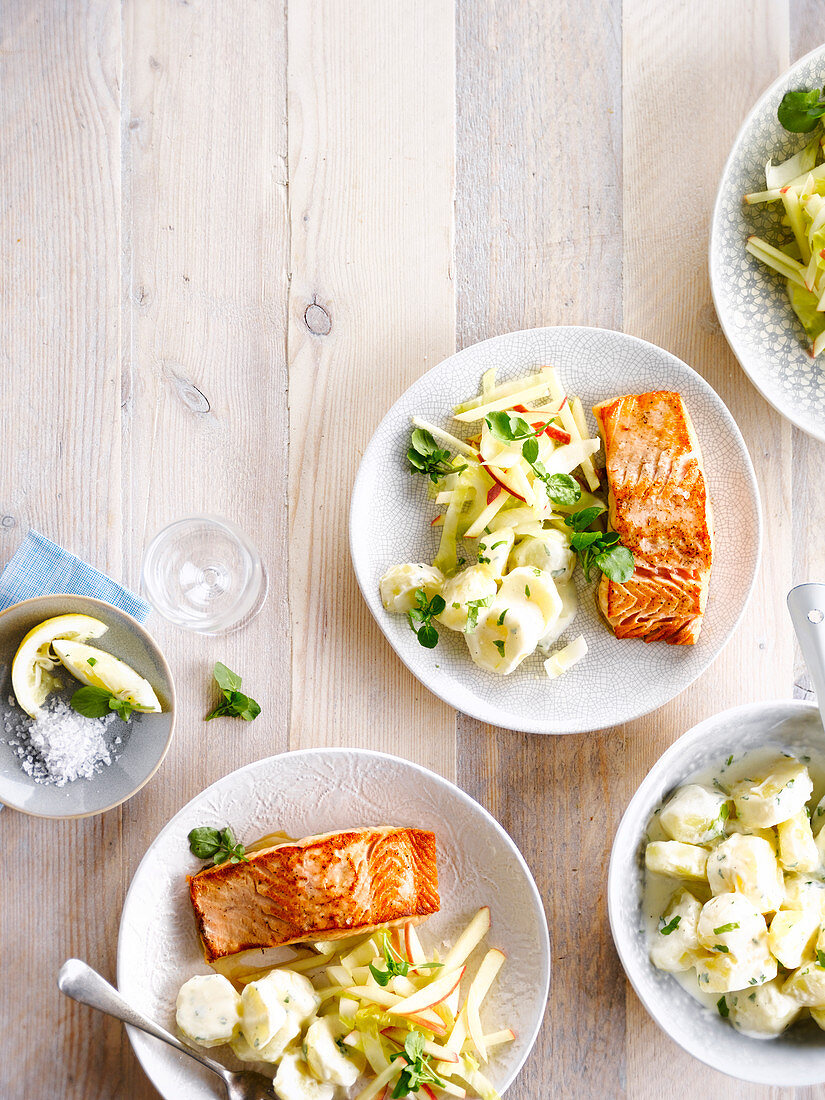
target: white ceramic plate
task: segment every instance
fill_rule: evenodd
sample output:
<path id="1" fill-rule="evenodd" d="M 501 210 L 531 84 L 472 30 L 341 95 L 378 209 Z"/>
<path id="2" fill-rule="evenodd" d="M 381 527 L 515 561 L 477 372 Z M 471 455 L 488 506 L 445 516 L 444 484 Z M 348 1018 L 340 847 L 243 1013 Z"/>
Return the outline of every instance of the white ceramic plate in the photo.
<path id="1" fill-rule="evenodd" d="M 624 814 L 614 840 L 608 874 L 608 906 L 611 930 L 622 964 L 639 999 L 660 1028 L 691 1055 L 719 1071 L 751 1082 L 788 1088 L 818 1084 L 825 1081 L 825 1045 L 822 1032 L 812 1023 L 795 1026 L 774 1040 L 756 1039 L 739 1033 L 716 1013 L 702 1006 L 671 975 L 656 969 L 649 960 L 641 909 L 643 885 L 643 837 L 652 814 L 674 788 L 709 765 L 722 763 L 732 750 L 739 754 L 769 745 L 796 755 L 821 757 L 825 744 L 820 716 L 815 705 L 791 700 L 741 706 L 711 717 L 684 734 L 660 758 L 642 782 Z M 659 1056 L 665 1060 L 668 1051 L 662 1050 Z"/>
<path id="2" fill-rule="evenodd" d="M 777 120 L 776 110 L 786 90 L 821 87 L 825 82 L 825 46 L 820 46 L 795 64 L 765 91 L 741 127 L 724 169 L 713 213 L 710 247 L 710 277 L 715 306 L 726 337 L 745 372 L 762 395 L 786 418 L 819 440 L 825 441 L 825 358 L 811 359 L 807 338 L 788 302 L 784 280 L 744 251 L 745 240 L 753 233 L 774 242 L 778 219 L 777 204 L 744 205 L 743 194 L 765 189 L 764 167 L 769 158 L 778 163 L 800 150 L 813 135 L 787 133 Z"/>
<path id="3" fill-rule="evenodd" d="M 195 825 L 231 825 L 238 837 L 249 841 L 277 828 L 297 837 L 352 827 L 398 822 L 435 831 L 442 910 L 422 925 L 419 933 L 428 944 L 454 937 L 479 907 L 490 904 L 492 919 L 488 945 L 502 948 L 508 956 L 482 1012 L 488 1029 L 511 1026 L 518 1037 L 490 1061 L 488 1075 L 501 1093 L 513 1081 L 533 1045 L 543 1017 L 549 987 L 550 955 L 547 925 L 538 891 L 526 863 L 505 831 L 479 804 L 446 780 L 421 767 L 393 756 L 361 750 L 326 749 L 293 752 L 259 761 L 227 775 L 196 797 L 165 826 L 148 850 L 135 875 L 123 906 L 118 947 L 118 985 L 125 998 L 173 1031 L 175 999 L 180 985 L 193 974 L 210 972 L 203 962 L 185 880 L 202 865 L 188 852 L 187 834 Z M 218 1080 L 191 1060 L 141 1032 L 129 1029 L 130 1039 L 144 1069 L 165 1100 L 216 1100 L 224 1094 Z M 244 1068 L 225 1047 L 210 1051 L 231 1068 Z M 469 962 L 474 967 L 483 953 L 479 948 Z"/>
<path id="4" fill-rule="evenodd" d="M 483 721 L 508 728 L 537 733 L 575 733 L 617 725 L 659 708 L 690 684 L 719 654 L 747 604 L 758 564 L 761 540 L 760 504 L 753 470 L 741 433 L 720 399 L 699 375 L 674 356 L 656 346 L 616 331 L 562 326 L 510 333 L 467 348 L 427 372 L 403 394 L 380 424 L 365 452 L 354 487 L 350 518 L 350 546 L 357 579 L 368 606 L 399 657 L 427 688 L 456 708 Z M 702 445 L 716 528 L 715 558 L 705 621 L 697 646 L 678 646 L 615 638 L 600 617 L 594 598 L 595 585 L 585 585 L 580 568 L 576 570 L 580 612 L 558 644 L 584 633 L 589 649 L 587 657 L 555 682 L 547 679 L 539 653 L 529 658 L 509 677 L 499 677 L 475 667 L 459 634 L 445 629 L 435 650 L 421 648 L 404 616 L 386 613 L 379 597 L 379 580 L 388 567 L 400 562 L 434 560 L 439 534 L 428 526 L 437 511 L 426 495 L 426 479 L 408 474 L 406 458 L 413 414 L 447 427 L 452 406 L 477 393 L 483 371 L 495 365 L 500 382 L 521 376 L 542 363 L 555 365 L 566 390 L 581 397 L 593 435 L 598 434 L 589 408 L 599 401 L 622 394 L 670 388 L 683 394 Z"/>

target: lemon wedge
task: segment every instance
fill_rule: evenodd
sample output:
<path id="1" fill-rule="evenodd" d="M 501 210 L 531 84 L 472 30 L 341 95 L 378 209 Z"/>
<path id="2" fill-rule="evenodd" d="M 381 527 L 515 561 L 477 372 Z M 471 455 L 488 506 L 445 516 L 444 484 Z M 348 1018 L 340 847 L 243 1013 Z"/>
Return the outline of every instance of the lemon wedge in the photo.
<path id="1" fill-rule="evenodd" d="M 115 697 L 130 704 L 136 710 L 147 712 L 160 712 L 162 707 L 151 685 L 131 667 L 110 653 L 75 640 L 57 640 L 53 642 L 53 650 L 71 674 L 86 685 L 103 689 L 109 692 Z"/>
<path id="2" fill-rule="evenodd" d="M 83 641 L 101 636 L 108 628 L 104 623 L 92 617 L 80 614 L 68 614 L 49 618 L 25 634 L 12 662 L 12 685 L 15 696 L 22 709 L 35 719 L 47 696 L 60 685 L 60 680 L 51 674 L 57 662 L 51 650 L 54 639 L 67 639 Z"/>

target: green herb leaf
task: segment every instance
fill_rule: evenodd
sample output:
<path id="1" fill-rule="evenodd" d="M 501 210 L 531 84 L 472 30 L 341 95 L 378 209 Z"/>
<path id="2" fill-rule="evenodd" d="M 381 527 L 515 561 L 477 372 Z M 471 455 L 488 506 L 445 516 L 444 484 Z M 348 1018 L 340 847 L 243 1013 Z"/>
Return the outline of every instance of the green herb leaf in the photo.
<path id="1" fill-rule="evenodd" d="M 460 473 L 467 469 L 467 464 L 457 466 L 453 464 L 450 451 L 439 447 L 431 433 L 422 429 L 415 429 L 411 436 L 411 445 L 407 453 L 407 458 L 413 471 L 422 473 L 428 476 L 432 482 L 436 483 L 448 475 L 454 473 Z"/>
<path id="2" fill-rule="evenodd" d="M 70 702 L 71 707 L 77 712 L 86 717 L 93 718 L 99 718 L 110 712 L 109 702 L 112 696 L 110 691 L 102 688 L 91 686 L 84 686 L 73 693 Z"/>
<path id="3" fill-rule="evenodd" d="M 729 1014 L 729 1009 L 724 994 L 717 1003 L 717 1008 L 721 1017 L 728 1018 Z"/>
<path id="4" fill-rule="evenodd" d="M 504 657 L 505 653 L 505 641 L 499 639 L 493 641 L 494 646 L 497 648 L 501 656 Z"/>
<path id="5" fill-rule="evenodd" d="M 97 664 L 97 659 L 93 657 L 86 658 L 89 665 L 89 666 L 93 667 Z"/>
<path id="6" fill-rule="evenodd" d="M 730 931 L 736 930 L 740 928 L 740 925 L 737 921 L 732 923 L 728 923 L 713 929 L 713 935 L 720 935 Z"/>
<path id="7" fill-rule="evenodd" d="M 566 517 L 564 521 L 567 526 L 572 527 L 574 531 L 583 531 L 593 523 L 599 516 L 603 514 L 604 509 L 597 506 L 594 506 L 582 509 Z"/>
<path id="8" fill-rule="evenodd" d="M 198 858 L 206 860 L 212 859 L 216 865 L 228 861 L 235 863 L 248 861 L 245 852 L 244 846 L 237 841 L 231 829 L 227 826 L 221 830 L 211 827 L 195 827 L 188 835 L 190 851 Z"/>
<path id="9" fill-rule="evenodd" d="M 417 606 L 408 611 L 408 620 L 411 628 L 416 635 L 420 644 L 425 648 L 432 649 L 438 644 L 439 638 L 438 632 L 432 622 L 432 618 L 444 611 L 446 604 L 444 600 L 440 595 L 435 595 L 428 601 L 425 589 L 415 589 L 414 597 Z"/>
<path id="10" fill-rule="evenodd" d="M 628 581 L 633 574 L 635 565 L 631 551 L 624 546 L 618 545 L 600 553 L 596 553 L 594 558 L 596 566 L 611 580 L 620 584 Z"/>
<path id="11" fill-rule="evenodd" d="M 205 717 L 206 722 L 218 717 L 239 717 L 246 721 L 253 721 L 261 712 L 261 708 L 257 701 L 239 691 L 242 682 L 241 677 L 219 661 L 214 665 L 213 676 L 222 692 L 224 699 Z"/>
<path id="12" fill-rule="evenodd" d="M 669 922 L 665 923 L 664 918 L 660 916 L 660 925 L 659 930 L 660 934 L 667 936 L 677 929 L 681 920 L 681 915 L 676 915 Z"/>
<path id="13" fill-rule="evenodd" d="M 394 976 L 407 976 L 409 969 L 409 962 L 393 948 L 386 933 L 382 933 L 382 945 L 385 965 L 385 969 L 380 969 L 370 962 L 369 967 L 370 972 L 380 986 L 385 987 Z"/>
<path id="14" fill-rule="evenodd" d="M 821 93 L 817 90 L 800 90 L 786 92 L 777 110 L 777 117 L 783 127 L 790 132 L 805 133 L 812 131 L 816 126 L 825 113 L 825 100 L 820 99 Z"/>
<path id="15" fill-rule="evenodd" d="M 570 474 L 556 473 L 548 476 L 544 479 L 549 499 L 556 504 L 564 506 L 575 504 L 581 497 L 581 489 L 577 481 Z"/>
<path id="16" fill-rule="evenodd" d="M 825 969 L 825 951 L 818 949 L 816 951 L 816 965 L 821 968 Z"/>
<path id="17" fill-rule="evenodd" d="M 85 686 L 74 692 L 70 700 L 71 707 L 77 712 L 86 717 L 93 718 L 103 717 L 111 711 L 115 711 L 124 722 L 128 721 L 135 708 L 130 702 L 120 699 L 107 689 L 94 686 Z"/>
<path id="18" fill-rule="evenodd" d="M 712 946 L 712 950 L 722 953 L 727 954 L 729 953 L 729 948 L 724 945 L 718 944 Z"/>
<path id="19" fill-rule="evenodd" d="M 538 445 L 535 437 L 542 434 L 555 418 L 553 417 L 533 428 L 527 422 L 517 415 L 502 410 L 489 413 L 484 420 L 494 437 L 506 442 L 521 440 L 531 441 L 535 446 L 535 458 L 538 454 Z"/>
<path id="20" fill-rule="evenodd" d="M 480 609 L 489 605 L 492 600 L 492 595 L 481 599 L 467 601 L 467 619 L 464 632 L 469 634 L 475 630 L 478 624 L 478 618 Z"/>

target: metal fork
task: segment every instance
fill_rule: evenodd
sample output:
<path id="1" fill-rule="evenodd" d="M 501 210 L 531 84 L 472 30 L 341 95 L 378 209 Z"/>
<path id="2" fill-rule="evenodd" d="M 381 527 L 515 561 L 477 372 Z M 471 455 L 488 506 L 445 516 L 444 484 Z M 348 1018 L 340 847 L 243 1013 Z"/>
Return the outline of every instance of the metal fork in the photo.
<path id="1" fill-rule="evenodd" d="M 114 987 L 83 961 L 73 958 L 66 961 L 60 969 L 57 984 L 60 991 L 71 998 L 116 1018 L 159 1039 L 192 1058 L 223 1079 L 228 1100 L 277 1100 L 270 1079 L 254 1071 L 233 1072 L 218 1063 L 183 1044 L 173 1035 L 128 1004 Z"/>

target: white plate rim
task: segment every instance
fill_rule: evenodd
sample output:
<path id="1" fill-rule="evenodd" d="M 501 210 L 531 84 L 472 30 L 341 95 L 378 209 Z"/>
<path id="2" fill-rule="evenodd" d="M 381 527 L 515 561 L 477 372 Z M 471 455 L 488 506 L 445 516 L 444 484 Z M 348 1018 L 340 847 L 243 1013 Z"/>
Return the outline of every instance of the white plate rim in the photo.
<path id="1" fill-rule="evenodd" d="M 607 901 L 608 905 L 608 918 L 612 939 L 626 978 L 649 1017 L 671 1041 L 707 1066 L 731 1078 L 769 1087 L 805 1087 L 823 1083 L 825 1077 L 820 1076 L 792 1081 L 788 1081 L 786 1072 L 769 1082 L 762 1076 L 735 1073 L 713 1059 L 706 1045 L 683 1042 L 675 1037 L 651 1010 L 648 1000 L 633 974 L 618 931 L 617 898 L 622 886 L 618 879 L 618 843 L 623 832 L 628 830 L 631 811 L 640 795 L 658 782 L 660 778 L 668 774 L 670 761 L 694 741 L 701 739 L 708 727 L 715 725 L 722 716 L 733 718 L 749 715 L 763 708 L 780 705 L 794 712 L 819 713 L 815 703 L 797 699 L 780 699 L 748 703 L 726 709 L 709 716 L 693 726 L 673 742 L 655 762 L 639 784 L 624 812 L 614 835 L 608 867 Z M 697 1003 L 697 1011 L 703 1007 Z M 641 839 L 636 837 L 634 843 Z"/>
<path id="2" fill-rule="evenodd" d="M 134 872 L 124 900 L 119 923 L 116 962 L 117 982 L 121 984 L 126 948 L 123 932 L 132 893 L 140 870 L 165 832 L 190 811 L 192 806 L 219 785 L 237 776 L 268 764 L 271 760 L 312 756 L 354 756 L 366 759 L 381 759 L 391 761 L 435 781 L 484 820 L 497 834 L 520 868 L 537 913 L 541 915 L 538 924 L 542 934 L 540 943 L 541 971 L 539 986 L 543 1008 L 526 1035 L 523 1050 L 500 1091 L 504 1093 L 516 1079 L 534 1046 L 543 1023 L 549 996 L 551 972 L 551 950 L 549 929 L 542 899 L 533 875 L 524 857 L 510 835 L 489 811 L 454 783 L 420 764 L 392 754 L 369 749 L 334 746 L 290 750 L 251 762 L 224 775 L 187 801 L 163 826 L 152 840 Z M 138 1029 L 126 1025 L 126 1030 L 135 1055 L 143 1070 L 160 1093 L 165 1096 L 152 1071 L 156 1061 L 146 1053 L 153 1049 L 155 1041 Z M 180 1100 L 177 1096 L 165 1100 Z"/>
<path id="3" fill-rule="evenodd" d="M 778 413 L 800 430 L 821 442 L 825 442 L 825 425 L 820 433 L 809 423 L 804 424 L 795 418 L 791 408 L 780 405 L 762 386 L 757 375 L 749 369 L 746 359 L 740 352 L 736 339 L 727 323 L 717 290 L 716 254 L 717 226 L 721 213 L 725 180 L 746 131 L 767 100 L 786 84 L 794 71 L 819 55 L 825 56 L 825 43 L 799 58 L 773 81 L 758 98 L 738 129 L 721 174 L 711 215 L 708 254 L 708 268 L 711 293 L 715 311 L 726 340 L 739 364 L 751 383 L 764 400 Z"/>
<path id="4" fill-rule="evenodd" d="M 402 392 L 375 428 L 363 453 L 353 485 L 348 523 L 350 557 L 358 586 L 368 610 L 373 613 L 367 593 L 368 580 L 359 567 L 359 556 L 356 551 L 355 503 L 360 483 L 368 477 L 366 460 L 375 437 L 386 424 L 394 420 L 397 408 L 405 398 L 409 389 L 431 373 L 439 370 L 458 356 L 481 345 L 530 333 L 564 330 L 616 336 L 671 358 L 712 393 L 742 454 L 749 487 L 756 509 L 757 544 L 752 574 L 739 611 L 713 657 L 688 680 L 668 699 L 650 706 L 641 703 L 636 710 L 623 715 L 617 725 L 636 720 L 656 710 L 678 696 L 707 671 L 726 646 L 739 624 L 752 596 L 761 562 L 763 545 L 763 518 L 761 497 L 751 457 L 740 430 L 729 410 L 716 391 L 699 373 L 674 354 L 649 341 L 617 330 L 597 326 L 561 325 L 545 326 L 509 331 L 469 345 L 431 367 Z M 458 707 L 448 691 L 442 690 L 423 679 L 412 662 L 396 649 L 392 637 L 383 620 L 373 614 L 374 619 L 396 656 L 424 687 L 454 709 L 482 722 L 519 732 L 556 736 L 576 735 L 612 727 L 584 723 L 565 731 L 548 728 L 546 723 L 521 718 L 515 719 L 491 704 Z"/>

